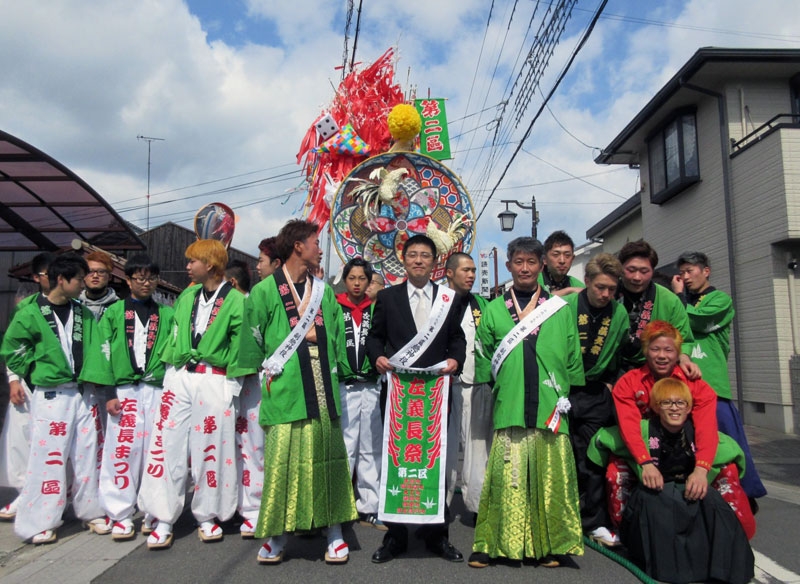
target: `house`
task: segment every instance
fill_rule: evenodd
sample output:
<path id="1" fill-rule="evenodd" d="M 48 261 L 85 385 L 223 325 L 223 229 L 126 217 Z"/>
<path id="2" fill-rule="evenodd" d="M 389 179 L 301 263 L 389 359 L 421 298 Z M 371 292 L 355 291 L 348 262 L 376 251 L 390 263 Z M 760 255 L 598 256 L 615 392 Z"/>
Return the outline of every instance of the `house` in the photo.
<path id="1" fill-rule="evenodd" d="M 661 266 L 672 264 L 682 251 L 704 250 L 712 262 L 712 285 L 733 295 L 737 314 L 731 334 L 732 349 L 729 367 L 740 410 L 746 423 L 792 433 L 800 433 L 800 300 L 796 276 L 800 247 L 800 50 L 700 48 L 594 160 L 599 164 L 626 164 L 640 169 L 641 191 L 587 231 L 587 240 L 602 238 L 604 251 L 615 252 L 627 241 L 644 237 L 659 253 Z"/>

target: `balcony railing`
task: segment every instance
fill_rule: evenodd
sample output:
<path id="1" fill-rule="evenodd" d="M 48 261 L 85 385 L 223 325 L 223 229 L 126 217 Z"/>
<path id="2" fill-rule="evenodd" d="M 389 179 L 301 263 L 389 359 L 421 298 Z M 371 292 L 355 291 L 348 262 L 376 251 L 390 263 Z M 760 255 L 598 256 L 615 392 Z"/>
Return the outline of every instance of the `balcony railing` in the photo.
<path id="1" fill-rule="evenodd" d="M 745 147 L 751 144 L 759 141 L 774 130 L 783 127 L 800 127 L 800 114 L 778 114 L 738 141 L 731 140 L 732 154 L 736 153 Z"/>

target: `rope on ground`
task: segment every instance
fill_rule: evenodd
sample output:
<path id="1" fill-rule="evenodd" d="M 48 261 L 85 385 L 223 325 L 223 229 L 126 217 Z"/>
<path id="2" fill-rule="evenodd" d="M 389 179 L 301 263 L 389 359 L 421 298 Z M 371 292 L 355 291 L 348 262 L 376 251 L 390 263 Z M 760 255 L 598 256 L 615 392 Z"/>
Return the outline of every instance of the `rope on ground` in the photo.
<path id="1" fill-rule="evenodd" d="M 647 574 L 632 562 L 603 545 L 594 541 L 587 536 L 584 536 L 584 543 L 596 551 L 608 557 L 625 568 L 629 571 L 642 582 L 646 584 L 657 584 L 657 581 L 648 576 Z"/>

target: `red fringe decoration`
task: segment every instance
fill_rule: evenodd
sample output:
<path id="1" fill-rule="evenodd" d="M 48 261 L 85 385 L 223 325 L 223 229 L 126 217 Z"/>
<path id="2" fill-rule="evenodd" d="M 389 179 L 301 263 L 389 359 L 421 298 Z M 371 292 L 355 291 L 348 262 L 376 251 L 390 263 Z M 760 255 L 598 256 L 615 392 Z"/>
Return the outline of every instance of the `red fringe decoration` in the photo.
<path id="1" fill-rule="evenodd" d="M 391 109 L 404 100 L 401 88 L 394 80 L 394 69 L 392 63 L 394 51 L 390 48 L 370 66 L 360 71 L 354 69 L 340 84 L 329 108 L 321 113 L 315 123 L 328 112 L 340 128 L 350 122 L 358 135 L 370 146 L 372 155 L 380 154 L 387 151 L 392 143 L 386 119 Z M 303 166 L 308 187 L 304 213 L 308 219 L 317 223 L 321 228 L 329 221 L 333 195 L 329 180 L 336 184 L 340 183 L 356 166 L 365 160 L 366 156 L 355 156 L 333 152 L 323 153 L 315 151 L 321 143 L 313 123 L 302 140 L 296 161 Z"/>

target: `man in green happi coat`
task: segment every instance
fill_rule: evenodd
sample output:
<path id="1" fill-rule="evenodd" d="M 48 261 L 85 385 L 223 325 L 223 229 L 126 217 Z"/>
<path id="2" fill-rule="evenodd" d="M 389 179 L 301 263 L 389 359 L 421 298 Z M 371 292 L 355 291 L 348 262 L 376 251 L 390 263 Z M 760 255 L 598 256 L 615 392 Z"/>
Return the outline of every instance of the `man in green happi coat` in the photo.
<path id="1" fill-rule="evenodd" d="M 25 379 L 21 378 L 6 367 L 6 371 L 9 387 L 9 402 L 2 428 L 2 437 L 0 437 L 0 487 L 14 488 L 18 493 L 24 486 L 30 451 L 30 433 L 31 419 L 30 406 L 32 394 Z M 32 280 L 39 286 L 39 291 L 20 300 L 15 308 L 15 313 L 36 300 L 40 294 L 46 295 L 51 291 L 47 270 L 56 255 L 50 252 L 43 252 L 35 256 L 31 261 Z M 18 507 L 19 496 L 12 501 L 0 508 L 0 520 L 14 521 Z"/>
<path id="2" fill-rule="evenodd" d="M 101 467 L 101 502 L 112 524 L 112 539 L 125 540 L 135 537 L 133 518 L 146 455 L 155 420 L 159 415 L 165 365 L 159 356 L 169 340 L 173 313 L 172 308 L 158 304 L 151 298 L 158 282 L 159 268 L 148 255 L 138 254 L 128 259 L 124 269 L 131 296 L 113 304 L 105 310 L 99 324 L 101 348 L 94 356 L 97 361 L 97 375 L 91 380 L 98 385 L 106 387 L 106 408 L 108 420 Z M 148 516 L 145 520 L 145 529 L 152 527 L 152 518 Z"/>
<path id="3" fill-rule="evenodd" d="M 548 295 L 537 282 L 543 254 L 542 244 L 532 238 L 522 237 L 509 243 L 507 267 L 513 277 L 513 286 L 505 295 L 492 301 L 483 312 L 476 334 L 476 382 L 492 382 L 495 400 L 493 419 L 495 431 L 481 498 L 470 566 L 482 568 L 498 557 L 516 560 L 535 559 L 543 566 L 555 567 L 560 564 L 557 556 L 566 554 L 583 555 L 583 545 L 575 464 L 568 433 L 569 387 L 585 384 L 578 332 L 573 315 L 562 298 Z"/>
<path id="4" fill-rule="evenodd" d="M 702 370 L 703 379 L 712 387 L 717 395 L 717 418 L 719 430 L 732 437 L 743 450 L 747 463 L 746 471 L 741 483 L 754 511 L 758 508 L 755 500 L 768 494 L 753 461 L 741 418 L 732 398 L 728 366 L 730 328 L 735 315 L 733 300 L 727 293 L 712 286 L 710 282 L 711 265 L 706 254 L 697 251 L 682 253 L 675 264 L 679 272 L 672 280 L 673 291 L 685 301 L 687 313 L 694 338 L 688 351 L 691 358 Z"/>
<path id="5" fill-rule="evenodd" d="M 645 359 L 641 346 L 641 335 L 648 323 L 657 320 L 667 321 L 678 329 L 683 339 L 682 353 L 678 364 L 690 380 L 700 378 L 700 370 L 690 359 L 688 355 L 693 339 L 692 330 L 683 304 L 677 296 L 668 289 L 654 282 L 653 275 L 658 262 L 658 254 L 644 239 L 625 243 L 617 255 L 623 267 L 623 273 L 617 295 L 617 300 L 623 304 L 629 315 L 629 332 L 620 350 L 620 375 L 644 364 Z"/>
<path id="6" fill-rule="evenodd" d="M 288 533 L 326 527 L 328 543 L 324 558 L 327 563 L 338 564 L 348 561 L 349 549 L 342 536 L 341 523 L 357 517 L 344 441 L 340 424 L 340 401 L 337 371 L 337 345 L 343 320 L 341 309 L 331 288 L 311 274 L 319 265 L 321 253 L 317 225 L 309 221 L 292 220 L 278 233 L 276 245 L 283 266 L 254 287 L 247 301 L 246 329 L 249 333 L 242 348 L 242 363 L 250 367 L 264 367 L 260 421 L 265 430 L 263 498 L 255 536 L 268 538 L 258 551 L 258 563 L 274 564 L 282 562 Z"/>
<path id="7" fill-rule="evenodd" d="M 602 253 L 594 256 L 585 267 L 586 288 L 579 293 L 565 297 L 579 330 L 585 384 L 572 387 L 570 391 L 570 436 L 573 444 L 581 503 L 581 517 L 584 534 L 604 545 L 613 546 L 620 544 L 618 535 L 609 529 L 610 523 L 605 502 L 605 476 L 593 465 L 587 464 L 586 450 L 592 437 L 600 428 L 615 424 L 615 411 L 611 390 L 616 379 L 618 350 L 628 331 L 628 316 L 624 307 L 613 299 L 623 270 L 619 260 L 610 254 Z"/>
<path id="8" fill-rule="evenodd" d="M 195 284 L 186 289 L 176 300 L 169 339 L 159 355 L 166 365 L 159 411 L 146 460 L 146 467 L 138 499 L 139 507 L 158 520 L 147 541 L 148 549 L 170 548 L 173 539 L 172 528 L 184 508 L 186 474 L 189 469 L 195 486 L 191 511 L 199 525 L 198 535 L 203 542 L 219 541 L 224 535 L 219 523 L 232 518 L 237 506 L 237 484 L 234 398 L 240 393 L 242 376 L 252 372 L 239 366 L 239 347 L 243 330 L 244 296 L 224 279 L 228 255 L 223 243 L 215 240 L 198 240 L 190 245 L 185 252 L 188 275 Z M 191 469 L 186 468 L 190 458 Z"/>
<path id="9" fill-rule="evenodd" d="M 83 287 L 83 280 L 88 270 L 87 261 L 73 252 L 56 257 L 48 268 L 48 278 L 51 288 L 47 295 L 41 294 L 16 313 L 6 332 L 0 351 L 9 369 L 21 378 L 29 379 L 32 389 L 31 408 L 35 414 L 32 425 L 31 450 L 26 481 L 22 490 L 15 522 L 15 532 L 23 539 L 31 539 L 33 543 L 50 543 L 56 540 L 55 529 L 60 525 L 67 498 L 66 467 L 71 462 L 77 487 L 72 492 L 72 504 L 76 515 L 87 522 L 91 530 L 102 534 L 110 531 L 98 500 L 98 479 L 97 456 L 102 433 L 94 391 L 84 391 L 84 383 L 93 377 L 89 355 L 99 350 L 96 323 L 90 311 L 76 301 Z"/>

